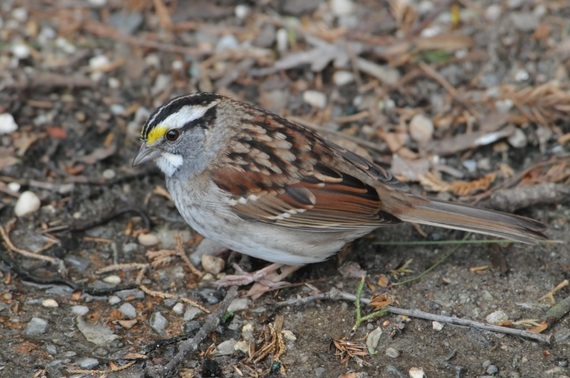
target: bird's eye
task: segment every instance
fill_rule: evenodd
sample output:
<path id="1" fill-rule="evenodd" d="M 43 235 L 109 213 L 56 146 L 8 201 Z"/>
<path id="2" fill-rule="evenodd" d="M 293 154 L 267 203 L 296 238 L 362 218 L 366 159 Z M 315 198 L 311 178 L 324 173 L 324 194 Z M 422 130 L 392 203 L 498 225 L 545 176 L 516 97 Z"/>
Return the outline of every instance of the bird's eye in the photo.
<path id="1" fill-rule="evenodd" d="M 167 140 L 171 142 L 175 141 L 179 138 L 180 134 L 181 133 L 177 130 L 173 129 L 168 131 L 165 136 Z"/>

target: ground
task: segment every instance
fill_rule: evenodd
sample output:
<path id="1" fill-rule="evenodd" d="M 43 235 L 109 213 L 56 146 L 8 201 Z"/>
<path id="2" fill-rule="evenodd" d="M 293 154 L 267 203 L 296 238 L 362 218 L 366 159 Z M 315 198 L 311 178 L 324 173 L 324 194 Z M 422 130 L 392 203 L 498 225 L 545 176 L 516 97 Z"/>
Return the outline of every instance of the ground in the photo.
<path id="1" fill-rule="evenodd" d="M 176 368 L 173 376 L 406 377 L 570 377 L 570 319 L 565 313 L 546 324 L 548 309 L 569 299 L 570 244 L 570 150 L 569 39 L 567 31 L 570 6 L 566 1 L 516 1 L 490 2 L 326 0 L 241 2 L 230 1 L 94 0 L 77 2 L 6 0 L 0 4 L 0 214 L 2 233 L 0 281 L 0 376 L 145 376 L 145 370 L 168 363 L 179 350 L 180 340 L 191 338 L 205 326 L 207 314 L 197 311 L 193 303 L 213 312 L 229 291 L 211 285 L 216 272 L 200 276 L 182 258 L 199 240 L 178 214 L 166 192 L 163 177 L 155 167 L 130 167 L 139 146 L 139 129 L 151 111 L 172 96 L 194 91 L 213 91 L 258 104 L 301 123 L 389 169 L 416 192 L 435 197 L 514 211 L 547 224 L 550 242 L 531 245 L 508 243 L 445 244 L 440 241 L 464 239 L 462 232 L 407 225 L 384 228 L 348 246 L 338 257 L 302 268 L 288 279 L 294 285 L 251 300 L 242 288 L 232 310 Z M 352 300 L 323 299 L 283 306 L 279 304 L 337 290 L 355 295 L 362 272 L 367 276 L 362 298 L 386 295 L 395 307 L 487 323 L 489 315 L 504 314 L 500 324 L 554 336 L 554 343 L 452 324 L 390 314 L 364 322 L 354 330 L 356 307 Z M 453 251 L 447 259 L 419 279 L 396 285 L 425 271 Z M 262 267 L 263 261 L 241 261 L 248 269 Z M 369 353 L 365 345 L 371 334 L 378 336 Z M 347 342 L 353 343 L 352 355 L 340 355 Z M 542 298 L 562 282 L 562 287 L 549 298 Z M 486 237 L 468 236 L 468 240 L 484 241 Z M 240 263 L 240 255 L 223 256 Z M 425 244 L 394 243 L 431 241 Z M 363 304 L 363 313 L 374 311 Z"/>

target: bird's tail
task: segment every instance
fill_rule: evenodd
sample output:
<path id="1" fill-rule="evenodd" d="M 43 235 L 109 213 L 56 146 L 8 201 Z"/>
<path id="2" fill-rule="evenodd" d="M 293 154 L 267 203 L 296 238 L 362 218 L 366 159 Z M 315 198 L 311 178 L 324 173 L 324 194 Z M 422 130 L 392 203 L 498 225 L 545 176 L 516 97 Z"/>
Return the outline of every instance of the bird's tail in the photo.
<path id="1" fill-rule="evenodd" d="M 445 228 L 461 230 L 489 235 L 530 244 L 534 244 L 541 240 L 548 239 L 544 232 L 547 226 L 532 219 L 507 213 L 484 209 L 476 208 L 467 205 L 417 198 L 419 201 L 411 201 L 412 205 L 404 210 L 393 214 L 404 221 L 426 225 L 431 225 Z"/>

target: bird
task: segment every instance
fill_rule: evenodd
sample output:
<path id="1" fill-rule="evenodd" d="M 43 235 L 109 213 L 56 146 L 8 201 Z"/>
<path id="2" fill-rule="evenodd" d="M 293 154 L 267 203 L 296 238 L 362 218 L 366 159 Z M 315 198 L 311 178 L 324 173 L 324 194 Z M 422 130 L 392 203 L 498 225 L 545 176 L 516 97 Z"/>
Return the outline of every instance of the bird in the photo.
<path id="1" fill-rule="evenodd" d="M 141 128 L 141 146 L 133 162 L 134 167 L 153 160 L 165 176 L 166 186 L 177 209 L 187 224 L 205 238 L 197 249 L 196 255 L 227 249 L 274 263 L 247 278 L 243 272 L 226 280 L 226 284 L 245 284 L 261 280 L 268 274 L 284 266 L 296 267 L 321 262 L 338 252 L 344 245 L 377 229 L 406 222 L 473 232 L 531 244 L 546 239 L 546 226 L 541 222 L 517 215 L 428 198 L 411 192 L 408 186 L 395 178 L 389 171 L 359 155 L 332 142 L 299 124 L 257 106 L 214 93 L 197 92 L 172 98 L 154 111 Z"/>

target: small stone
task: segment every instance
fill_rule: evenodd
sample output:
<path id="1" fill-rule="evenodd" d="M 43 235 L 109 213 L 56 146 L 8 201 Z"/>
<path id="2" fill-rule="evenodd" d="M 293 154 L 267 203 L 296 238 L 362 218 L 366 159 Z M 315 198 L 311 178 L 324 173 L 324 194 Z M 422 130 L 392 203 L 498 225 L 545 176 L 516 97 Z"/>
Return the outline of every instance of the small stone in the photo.
<path id="1" fill-rule="evenodd" d="M 10 182 L 7 186 L 9 190 L 15 193 L 19 192 L 21 188 L 21 185 L 18 183 L 14 182 Z"/>
<path id="2" fill-rule="evenodd" d="M 413 367 L 409 369 L 409 374 L 410 378 L 425 378 L 425 373 L 422 368 L 417 368 Z"/>
<path id="3" fill-rule="evenodd" d="M 508 315 L 504 312 L 500 310 L 499 310 L 490 314 L 486 317 L 486 321 L 490 324 L 499 324 L 504 322 L 508 320 L 509 319 Z"/>
<path id="4" fill-rule="evenodd" d="M 128 303 L 124 303 L 119 307 L 119 311 L 126 317 L 130 319 L 134 319 L 137 316 L 135 307 L 132 304 Z"/>
<path id="5" fill-rule="evenodd" d="M 110 284 L 117 285 L 121 283 L 121 278 L 117 275 L 111 275 L 104 278 L 103 277 L 103 282 L 109 283 Z"/>
<path id="6" fill-rule="evenodd" d="M 30 50 L 29 48 L 26 44 L 22 43 L 15 43 L 11 48 L 12 55 L 19 60 L 26 59 L 30 56 Z"/>
<path id="7" fill-rule="evenodd" d="M 494 375 L 498 373 L 499 372 L 499 368 L 495 365 L 492 364 L 488 366 L 486 370 L 487 374 L 492 375 Z"/>
<path id="8" fill-rule="evenodd" d="M 234 11 L 236 18 L 244 20 L 250 13 L 251 8 L 246 5 L 242 5 L 240 4 L 235 7 Z"/>
<path id="9" fill-rule="evenodd" d="M 236 312 L 248 309 L 249 306 L 251 302 L 249 299 L 245 298 L 239 298 L 234 300 L 230 303 L 230 304 L 227 310 L 229 312 Z"/>
<path id="10" fill-rule="evenodd" d="M 12 114 L 8 113 L 3 113 L 1 114 L 0 115 L 0 135 L 3 134 L 8 134 L 17 130 L 18 130 L 18 125 L 14 119 L 14 115 L 13 117 Z"/>
<path id="11" fill-rule="evenodd" d="M 215 352 L 218 355 L 230 355 L 234 353 L 235 351 L 235 347 L 237 343 L 237 341 L 233 339 L 229 339 L 221 343 L 216 347 Z"/>
<path id="12" fill-rule="evenodd" d="M 232 34 L 227 34 L 219 39 L 215 49 L 218 52 L 230 50 L 235 50 L 239 48 L 239 42 L 236 37 Z"/>
<path id="13" fill-rule="evenodd" d="M 279 28 L 281 29 L 278 29 L 275 35 L 276 45 L 277 50 L 282 53 L 287 51 L 289 42 L 289 36 L 287 30 L 283 28 Z"/>
<path id="14" fill-rule="evenodd" d="M 121 302 L 121 298 L 115 295 L 113 295 L 108 298 L 108 303 L 112 305 L 113 305 L 117 304 Z"/>
<path id="15" fill-rule="evenodd" d="M 150 320 L 150 325 L 153 330 L 161 335 L 164 331 L 168 323 L 167 319 L 159 312 L 155 312 L 151 315 Z"/>
<path id="16" fill-rule="evenodd" d="M 502 9 L 501 5 L 497 4 L 493 4 L 488 7 L 485 10 L 484 14 L 484 18 L 489 22 L 496 22 L 500 18 L 502 13 Z"/>
<path id="17" fill-rule="evenodd" d="M 235 350 L 243 353 L 246 354 L 249 352 L 249 343 L 248 343 L 244 341 L 240 341 L 235 344 L 234 349 Z"/>
<path id="18" fill-rule="evenodd" d="M 327 102 L 327 99 L 325 94 L 319 91 L 312 90 L 308 90 L 303 93 L 303 100 L 310 105 L 317 108 L 322 109 L 326 106 Z"/>
<path id="19" fill-rule="evenodd" d="M 507 139 L 510 145 L 515 148 L 522 148 L 527 146 L 528 140 L 526 134 L 521 129 L 517 128 L 514 133 L 510 136 Z"/>
<path id="20" fill-rule="evenodd" d="M 179 302 L 172 307 L 173 312 L 179 315 L 182 315 L 184 312 L 184 304 Z"/>
<path id="21" fill-rule="evenodd" d="M 444 325 L 444 324 L 437 321 L 433 321 L 432 324 L 432 328 L 437 331 L 441 331 L 443 329 Z"/>
<path id="22" fill-rule="evenodd" d="M 47 331 L 48 321 L 40 318 L 34 317 L 30 320 L 26 326 L 25 333 L 28 336 L 37 335 L 45 333 Z"/>
<path id="23" fill-rule="evenodd" d="M 99 361 L 97 359 L 91 358 L 83 358 L 81 359 L 76 361 L 75 363 L 83 369 L 93 369 L 99 365 Z"/>
<path id="24" fill-rule="evenodd" d="M 141 245 L 149 247 L 149 246 L 153 246 L 159 243 L 159 239 L 156 235 L 151 233 L 146 233 L 148 234 L 139 234 L 138 237 L 138 241 Z"/>
<path id="25" fill-rule="evenodd" d="M 89 342 L 91 342 L 99 346 L 104 346 L 109 344 L 113 341 L 117 339 L 119 336 L 113 333 L 111 329 L 105 326 L 101 326 L 94 324 L 89 323 L 85 321 L 82 317 L 77 317 L 77 326 L 79 330 Z"/>
<path id="26" fill-rule="evenodd" d="M 297 338 L 292 331 L 288 330 L 284 330 L 281 332 L 285 340 L 292 342 L 296 341 L 297 339 Z"/>
<path id="27" fill-rule="evenodd" d="M 242 337 L 245 341 L 249 342 L 253 341 L 254 338 L 253 333 L 254 329 L 252 324 L 250 323 L 246 323 L 242 328 Z"/>
<path id="28" fill-rule="evenodd" d="M 203 312 L 201 310 L 195 307 L 189 307 L 184 314 L 183 318 L 185 322 L 188 322 L 192 320 L 198 315 Z"/>
<path id="29" fill-rule="evenodd" d="M 80 315 L 84 315 L 88 313 L 89 312 L 89 308 L 87 306 L 79 305 L 73 305 L 71 309 L 73 314 Z"/>
<path id="30" fill-rule="evenodd" d="M 89 61 L 89 66 L 92 71 L 100 71 L 104 68 L 108 66 L 110 62 L 109 58 L 103 55 L 93 56 Z"/>
<path id="31" fill-rule="evenodd" d="M 206 255 L 202 255 L 201 262 L 202 268 L 207 272 L 216 275 L 223 271 L 225 267 L 225 261 L 221 258 L 208 254 L 204 254 Z"/>
<path id="32" fill-rule="evenodd" d="M 377 328 L 371 331 L 367 336 L 366 341 L 366 345 L 368 349 L 369 352 L 374 352 L 376 349 L 378 345 L 380 338 L 382 335 L 382 330 L 379 326 Z"/>
<path id="33" fill-rule="evenodd" d="M 15 215 L 19 217 L 23 217 L 23 216 L 31 214 L 35 212 L 39 209 L 41 204 L 40 200 L 36 194 L 30 191 L 24 191 L 19 197 L 16 203 L 14 210 Z"/>
<path id="34" fill-rule="evenodd" d="M 352 72 L 346 71 L 336 71 L 333 75 L 332 79 L 333 79 L 334 84 L 337 86 L 342 86 L 350 83 L 354 81 L 355 79 L 354 75 Z"/>
<path id="35" fill-rule="evenodd" d="M 334 15 L 338 17 L 348 15 L 352 13 L 354 9 L 354 5 L 352 1 L 350 0 L 331 0 L 330 3 L 331 10 Z"/>
<path id="36" fill-rule="evenodd" d="M 432 121 L 428 118 L 422 114 L 417 114 L 411 119 L 409 126 L 409 130 L 411 138 L 421 145 L 425 145 L 426 143 L 430 142 L 433 136 L 434 130 L 434 126 Z"/>
<path id="37" fill-rule="evenodd" d="M 394 359 L 399 357 L 400 356 L 400 352 L 396 349 L 392 347 L 388 347 L 385 352 L 385 354 L 389 357 Z"/>
<path id="38" fill-rule="evenodd" d="M 51 355 L 53 355 L 57 354 L 57 349 L 55 345 L 51 344 L 46 344 L 45 347 L 46 351 Z"/>
<path id="39" fill-rule="evenodd" d="M 47 299 L 43 301 L 42 304 L 43 307 L 54 308 L 59 307 L 58 302 L 53 299 Z"/>

